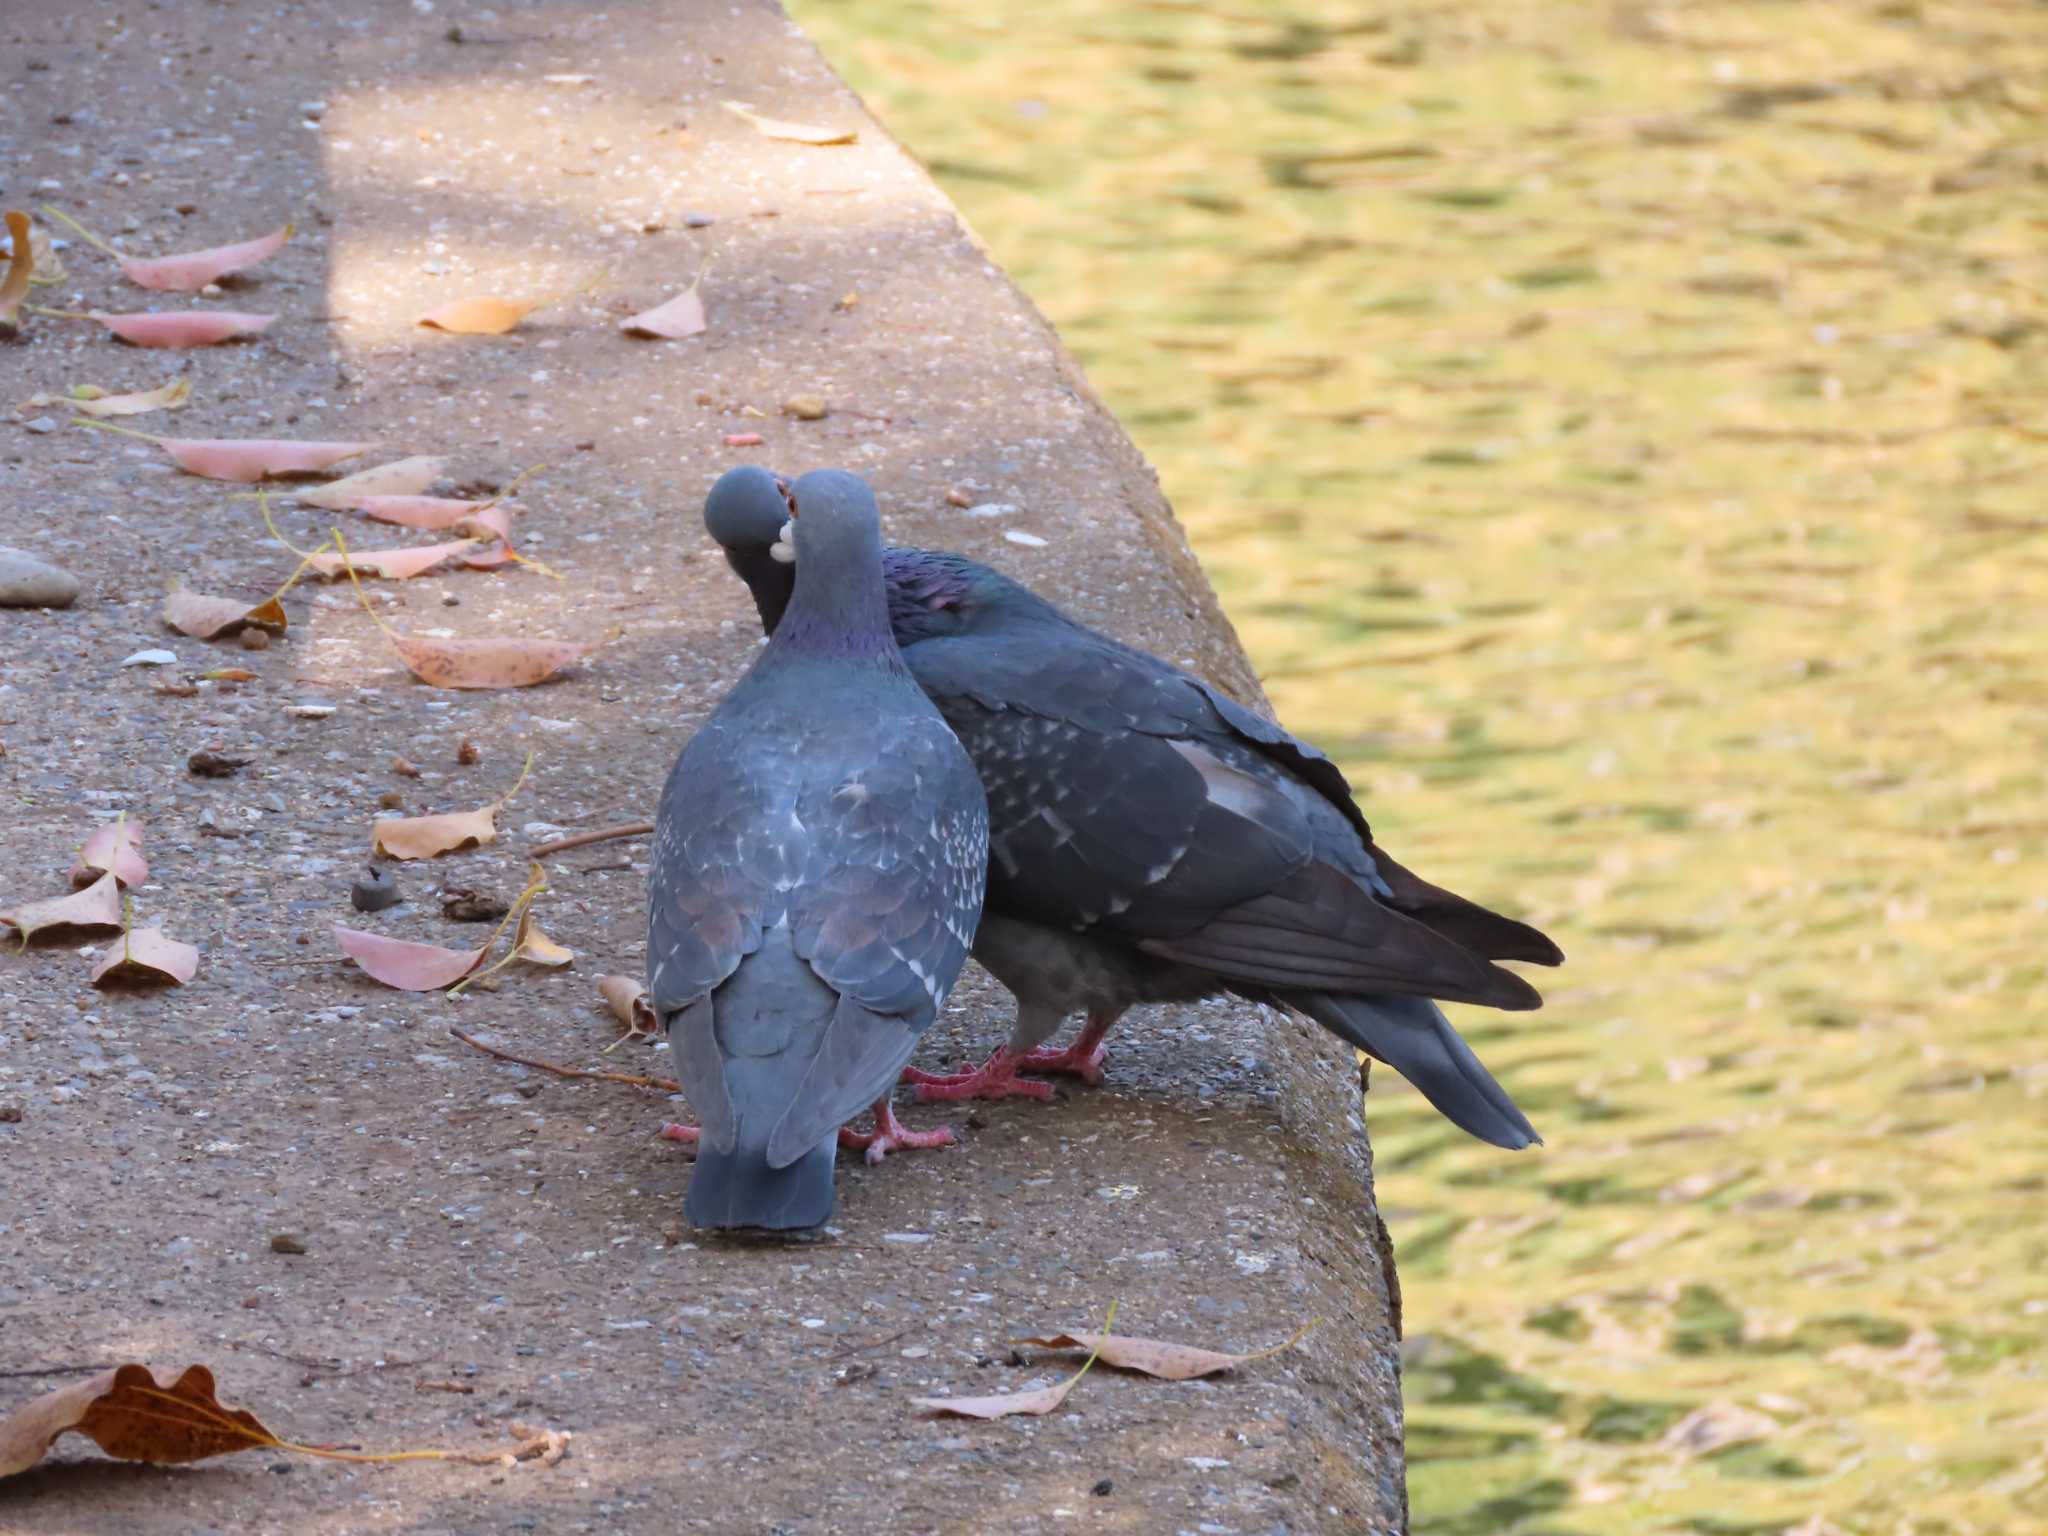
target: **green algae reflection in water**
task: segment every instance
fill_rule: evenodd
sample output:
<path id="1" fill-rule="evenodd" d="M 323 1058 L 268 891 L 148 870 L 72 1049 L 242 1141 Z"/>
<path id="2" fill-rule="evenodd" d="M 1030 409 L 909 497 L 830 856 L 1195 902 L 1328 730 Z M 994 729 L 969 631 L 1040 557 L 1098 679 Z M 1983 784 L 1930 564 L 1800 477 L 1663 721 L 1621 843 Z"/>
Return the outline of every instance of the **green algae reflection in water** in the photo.
<path id="1" fill-rule="evenodd" d="M 1345 5 L 1044 4 L 1012 7 L 803 0 L 796 13 L 1046 309 L 1153 460 L 1287 721 L 1341 757 L 1389 845 L 1438 880 L 1541 922 L 1572 955 L 1537 1016 L 1459 1018 L 1551 1142 L 1515 1158 L 1465 1141 L 1383 1070 L 1367 1106 L 1409 1300 L 1408 1415 L 1416 1530 L 1435 1533 L 2004 1533 L 2048 1529 L 2048 878 L 2048 502 L 2048 22 L 2037 7 L 1980 0 L 1846 3 Z"/>

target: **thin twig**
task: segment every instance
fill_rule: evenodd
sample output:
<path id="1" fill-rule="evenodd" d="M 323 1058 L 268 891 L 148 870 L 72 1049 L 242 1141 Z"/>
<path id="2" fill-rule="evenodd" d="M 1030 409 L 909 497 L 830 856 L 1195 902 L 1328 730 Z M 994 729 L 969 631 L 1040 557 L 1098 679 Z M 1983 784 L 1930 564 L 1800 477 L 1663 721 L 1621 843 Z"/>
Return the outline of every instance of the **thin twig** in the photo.
<path id="1" fill-rule="evenodd" d="M 537 858 L 578 848 L 602 841 L 648 835 L 654 830 L 654 823 L 645 821 L 620 824 L 577 834 L 547 842 L 529 850 L 529 857 Z"/>
<path id="2" fill-rule="evenodd" d="M 75 1364 L 36 1367 L 32 1368 L 0 1370 L 0 1379 L 12 1379 L 42 1377 L 72 1374 L 85 1374 L 114 1369 L 114 1364 Z"/>
<path id="3" fill-rule="evenodd" d="M 521 1056 L 489 1046 L 458 1030 L 450 1027 L 450 1035 L 477 1050 L 496 1059 L 548 1072 L 569 1079 L 590 1079 L 615 1082 L 638 1087 L 652 1088 L 668 1093 L 679 1093 L 681 1089 L 677 1081 L 642 1075 L 595 1071 L 572 1068 Z"/>

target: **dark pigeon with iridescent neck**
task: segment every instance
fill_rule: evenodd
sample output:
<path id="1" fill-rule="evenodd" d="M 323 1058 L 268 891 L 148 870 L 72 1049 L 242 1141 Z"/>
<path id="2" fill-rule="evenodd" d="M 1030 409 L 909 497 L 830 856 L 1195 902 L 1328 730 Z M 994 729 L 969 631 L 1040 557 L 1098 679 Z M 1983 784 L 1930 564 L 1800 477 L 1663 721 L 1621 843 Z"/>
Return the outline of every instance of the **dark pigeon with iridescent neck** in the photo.
<path id="1" fill-rule="evenodd" d="M 882 554 L 892 625 L 908 666 L 972 755 L 988 793 L 991 822 L 990 886 L 974 955 L 1018 997 L 1013 1038 L 977 1071 L 945 1078 L 910 1072 L 924 1099 L 1050 1094 L 1019 1070 L 1100 1077 L 1103 1036 L 1133 1003 L 1195 999 L 1225 992 L 1298 1010 L 1407 1077 L 1443 1115 L 1477 1138 L 1514 1150 L 1539 1140 L 1532 1126 L 1431 999 L 1519 1010 L 1541 1005 L 1536 990 L 1493 960 L 1559 964 L 1562 952 L 1542 933 L 1421 880 L 1379 849 L 1341 771 L 1318 751 L 1189 674 L 1079 624 L 1016 582 L 959 555 L 891 547 Z M 770 553 L 779 525 L 779 481 L 751 467 L 722 476 L 705 505 L 705 524 L 751 591 L 766 630 L 778 632 L 793 574 Z M 1065 1051 L 1036 1050 L 1077 1009 L 1087 1014 L 1080 1037 Z"/>
<path id="2" fill-rule="evenodd" d="M 845 1122 L 872 1105 L 878 1126 L 865 1145 L 871 1161 L 892 1146 L 940 1144 L 949 1135 L 905 1133 L 890 1113 L 890 1092 L 965 963 L 986 885 L 987 814 L 982 787 L 961 745 L 907 671 L 890 632 L 881 572 L 879 519 L 871 492 L 853 475 L 821 470 L 776 498 L 798 558 L 786 610 L 769 645 L 682 752 L 661 796 L 650 873 L 649 982 L 652 1004 L 668 1030 L 677 1075 L 702 1124 L 685 1213 L 696 1226 L 795 1229 L 819 1226 L 833 1211 L 835 1143 Z"/>

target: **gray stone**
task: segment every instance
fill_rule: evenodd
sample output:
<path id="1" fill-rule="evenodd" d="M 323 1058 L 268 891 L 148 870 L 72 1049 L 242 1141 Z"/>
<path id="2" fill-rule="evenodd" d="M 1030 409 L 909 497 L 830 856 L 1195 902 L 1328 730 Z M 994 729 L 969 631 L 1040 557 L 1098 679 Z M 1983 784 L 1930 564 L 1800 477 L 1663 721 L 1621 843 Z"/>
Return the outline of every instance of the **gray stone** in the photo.
<path id="1" fill-rule="evenodd" d="M 18 549 L 0 546 L 0 607 L 68 607 L 81 592 L 80 581 L 69 572 Z"/>

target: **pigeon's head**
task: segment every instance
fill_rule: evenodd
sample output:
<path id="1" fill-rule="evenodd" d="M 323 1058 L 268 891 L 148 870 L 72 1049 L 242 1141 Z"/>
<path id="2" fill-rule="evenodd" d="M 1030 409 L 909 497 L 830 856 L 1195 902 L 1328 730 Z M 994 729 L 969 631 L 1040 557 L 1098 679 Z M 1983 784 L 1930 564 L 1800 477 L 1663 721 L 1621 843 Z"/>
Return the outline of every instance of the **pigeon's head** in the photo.
<path id="1" fill-rule="evenodd" d="M 861 477 L 848 471 L 827 469 L 809 472 L 787 485 L 784 526 L 770 552 L 779 560 L 796 562 L 796 588 L 801 594 L 815 582 L 838 584 L 865 579 L 880 585 L 881 536 L 879 507 L 871 489 Z"/>
<path id="2" fill-rule="evenodd" d="M 763 467 L 739 466 L 720 476 L 707 496 L 703 512 L 705 529 L 722 548 L 729 566 L 749 587 L 766 632 L 774 632 L 794 588 L 794 573 L 787 559 L 791 547 L 781 537 L 791 517 L 788 482 Z"/>

